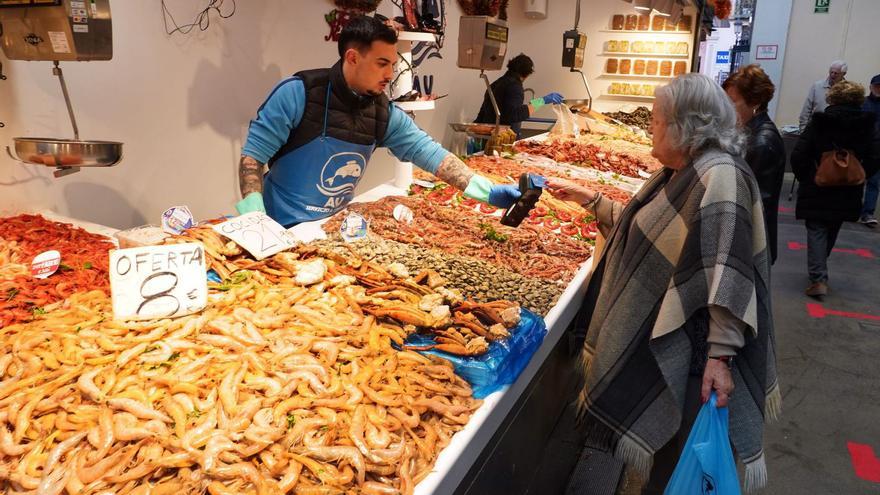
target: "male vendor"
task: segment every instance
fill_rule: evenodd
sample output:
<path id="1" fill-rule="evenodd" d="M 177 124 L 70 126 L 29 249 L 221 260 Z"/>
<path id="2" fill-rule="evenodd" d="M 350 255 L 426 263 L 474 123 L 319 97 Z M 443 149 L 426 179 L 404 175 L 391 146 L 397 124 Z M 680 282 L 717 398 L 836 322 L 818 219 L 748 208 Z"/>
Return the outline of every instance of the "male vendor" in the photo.
<path id="1" fill-rule="evenodd" d="M 285 227 L 330 216 L 348 204 L 376 146 L 386 146 L 399 160 L 411 162 L 464 192 L 466 196 L 504 209 L 514 203 L 521 193 L 514 185 L 495 185 L 488 179 L 476 174 L 454 155 L 444 149 L 417 126 L 403 111 L 391 104 L 383 92 L 392 79 L 394 65 L 397 59 L 397 33 L 378 19 L 362 16 L 354 19 L 341 33 L 337 47 L 341 58 L 332 68 L 302 71 L 278 83 L 251 121 L 239 168 L 240 186 L 243 198 L 236 206 L 239 214 L 262 210 Z M 269 172 L 263 175 L 263 164 L 269 164 Z"/>

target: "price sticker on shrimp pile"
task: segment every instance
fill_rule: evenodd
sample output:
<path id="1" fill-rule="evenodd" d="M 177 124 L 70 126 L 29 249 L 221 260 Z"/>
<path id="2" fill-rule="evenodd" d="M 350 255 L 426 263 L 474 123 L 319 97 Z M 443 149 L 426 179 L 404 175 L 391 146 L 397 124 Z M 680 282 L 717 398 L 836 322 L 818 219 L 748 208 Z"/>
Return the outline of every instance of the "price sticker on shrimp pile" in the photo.
<path id="1" fill-rule="evenodd" d="M 110 252 L 110 272 L 111 292 L 114 318 L 119 320 L 176 317 L 198 312 L 204 308 L 207 302 L 207 282 L 205 252 L 202 243 L 179 244 L 158 246 L 148 246 L 114 250 Z"/>
<path id="2" fill-rule="evenodd" d="M 285 250 L 294 247 L 297 243 L 296 238 L 281 225 L 262 212 L 250 212 L 213 226 L 214 231 L 230 239 L 253 255 L 257 260 L 261 260 Z"/>

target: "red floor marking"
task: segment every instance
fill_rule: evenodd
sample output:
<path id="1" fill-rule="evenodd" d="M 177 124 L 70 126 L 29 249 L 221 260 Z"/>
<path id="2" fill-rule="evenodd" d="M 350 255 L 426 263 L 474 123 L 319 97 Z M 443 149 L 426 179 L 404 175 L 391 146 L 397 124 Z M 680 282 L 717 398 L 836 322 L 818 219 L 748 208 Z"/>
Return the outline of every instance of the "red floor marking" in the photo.
<path id="1" fill-rule="evenodd" d="M 880 321 L 880 316 L 850 312 L 841 311 L 824 308 L 821 304 L 815 303 L 807 303 L 807 309 L 809 317 L 818 318 L 823 318 L 827 316 L 837 316 L 855 319 Z"/>
<path id="2" fill-rule="evenodd" d="M 791 208 L 783 206 L 779 206 L 778 209 L 779 212 L 786 213 L 794 212 L 795 211 L 794 208 Z"/>
<path id="3" fill-rule="evenodd" d="M 853 442 L 847 442 L 847 446 L 851 457 L 856 476 L 862 479 L 876 483 L 880 483 L 880 461 L 875 454 L 871 446 L 860 444 Z"/>
<path id="4" fill-rule="evenodd" d="M 868 249 L 862 248 L 856 249 L 852 249 L 834 248 L 833 252 L 856 255 L 861 257 L 870 259 L 874 259 L 875 257 L 872 252 Z M 807 246 L 808 245 L 793 241 L 788 243 L 788 248 L 791 250 L 802 250 L 807 249 Z"/>

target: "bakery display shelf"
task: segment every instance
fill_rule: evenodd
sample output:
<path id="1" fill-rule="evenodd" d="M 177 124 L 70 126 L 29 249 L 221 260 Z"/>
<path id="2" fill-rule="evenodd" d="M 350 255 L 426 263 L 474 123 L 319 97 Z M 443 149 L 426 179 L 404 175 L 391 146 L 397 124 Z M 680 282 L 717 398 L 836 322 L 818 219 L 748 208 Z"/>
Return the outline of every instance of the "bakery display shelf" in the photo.
<path id="1" fill-rule="evenodd" d="M 657 31 L 635 30 L 623 30 L 603 29 L 598 31 L 601 33 L 610 33 L 633 34 L 662 35 L 692 35 L 692 31 Z"/>
<path id="2" fill-rule="evenodd" d="M 666 58 L 685 59 L 690 58 L 690 54 L 671 54 L 649 53 L 621 52 L 612 52 L 606 51 L 599 54 L 600 56 L 611 57 L 629 57 L 648 58 L 646 57 L 655 58 Z"/>

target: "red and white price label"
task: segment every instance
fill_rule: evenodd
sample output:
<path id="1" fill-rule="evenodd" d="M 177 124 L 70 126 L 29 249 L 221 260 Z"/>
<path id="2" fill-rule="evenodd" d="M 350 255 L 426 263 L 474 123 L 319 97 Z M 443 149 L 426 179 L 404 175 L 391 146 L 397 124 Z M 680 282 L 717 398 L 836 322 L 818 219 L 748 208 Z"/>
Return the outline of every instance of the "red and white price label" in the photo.
<path id="1" fill-rule="evenodd" d="M 41 253 L 34 258 L 31 263 L 31 273 L 34 278 L 43 279 L 47 278 L 56 272 L 60 266 L 61 256 L 57 250 L 50 250 Z"/>

